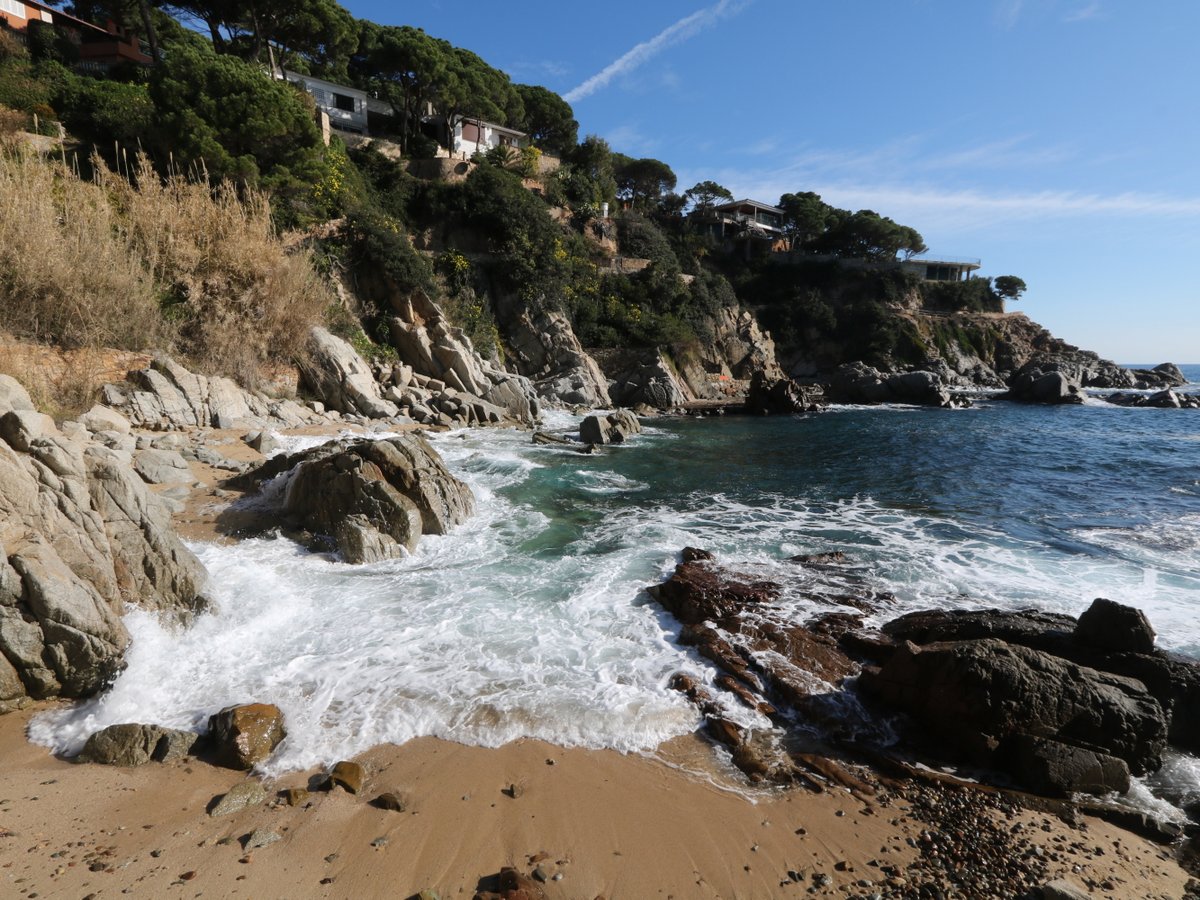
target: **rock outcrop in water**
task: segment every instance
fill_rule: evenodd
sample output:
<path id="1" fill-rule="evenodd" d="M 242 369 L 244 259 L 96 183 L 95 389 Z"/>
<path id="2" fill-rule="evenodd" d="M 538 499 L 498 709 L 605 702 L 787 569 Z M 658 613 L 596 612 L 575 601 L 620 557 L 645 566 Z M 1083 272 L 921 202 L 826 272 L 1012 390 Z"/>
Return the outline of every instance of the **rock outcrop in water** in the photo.
<path id="1" fill-rule="evenodd" d="M 1009 390 L 998 398 L 1017 402 L 1052 405 L 1073 404 L 1081 404 L 1084 400 L 1081 384 L 1059 368 L 1044 367 L 1038 363 L 1031 363 L 1024 366 L 1010 378 L 1008 384 Z"/>
<path id="2" fill-rule="evenodd" d="M 234 484 L 248 487 L 286 473 L 287 482 L 276 511 L 266 515 L 260 524 L 263 529 L 278 527 L 277 513 L 291 528 L 331 537 L 347 563 L 367 563 L 396 557 L 413 550 L 422 534 L 445 534 L 472 514 L 475 504 L 469 488 L 451 474 L 425 438 L 417 433 L 409 433 L 383 440 L 338 440 L 307 451 L 275 457 Z"/>
<path id="3" fill-rule="evenodd" d="M 965 397 L 951 393 L 943 383 L 940 375 L 927 371 L 915 371 L 889 374 L 883 373 L 860 362 L 842 365 L 830 375 L 825 395 L 833 403 L 856 404 L 899 403 L 946 408 L 958 408 L 971 405 Z"/>
<path id="4" fill-rule="evenodd" d="M 807 597 L 836 607 L 803 623 L 792 620 L 780 600 L 786 591 L 806 591 L 814 572 L 836 575 L 846 562 L 838 555 L 799 558 L 806 574 L 794 584 L 757 580 L 723 569 L 704 551 L 687 549 L 672 577 L 649 592 L 681 625 L 680 642 L 693 647 L 721 670 L 714 687 L 786 728 L 794 722 L 822 727 L 827 740 L 876 760 L 883 747 L 869 738 L 883 732 L 867 710 L 851 701 L 860 694 L 877 716 L 903 712 L 915 726 L 902 732 L 905 750 L 935 761 L 963 762 L 1004 773 L 1031 791 L 1051 796 L 1129 790 L 1130 777 L 1157 770 L 1167 743 L 1194 754 L 1200 744 L 1200 666 L 1152 649 L 1153 632 L 1140 611 L 1100 599 L 1079 619 L 1036 612 L 967 611 L 914 613 L 894 620 L 878 631 L 860 629 L 861 617 L 853 609 L 880 610 L 890 598 L 872 594 L 846 572 L 844 593 L 825 590 Z M 805 761 L 733 721 L 717 694 L 681 675 L 675 685 L 702 709 L 709 734 L 732 749 L 734 762 L 753 778 L 787 778 Z M 849 677 L 858 675 L 853 692 L 845 688 Z"/>
<path id="5" fill-rule="evenodd" d="M 4 406 L 0 408 L 0 712 L 10 711 L 33 699 L 88 696 L 101 690 L 120 670 L 129 635 L 119 617 L 128 601 L 182 620 L 205 606 L 203 568 L 173 533 L 168 510 L 133 470 L 129 454 L 97 444 L 83 426 L 76 426 L 72 439 L 47 416 L 35 411 L 25 391 L 9 376 L 0 376 Z"/>

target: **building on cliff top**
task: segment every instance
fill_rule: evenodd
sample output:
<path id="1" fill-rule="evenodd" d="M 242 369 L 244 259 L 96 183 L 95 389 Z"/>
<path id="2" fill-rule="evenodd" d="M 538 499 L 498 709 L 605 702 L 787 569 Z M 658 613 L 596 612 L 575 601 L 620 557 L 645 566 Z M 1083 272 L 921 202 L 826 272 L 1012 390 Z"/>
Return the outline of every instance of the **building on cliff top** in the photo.
<path id="1" fill-rule="evenodd" d="M 67 13 L 35 0 L 0 0 L 0 22 L 19 33 L 26 33 L 32 28 L 52 28 L 79 50 L 78 67 L 103 72 L 121 63 L 149 65 L 153 62 L 147 49 L 136 35 L 121 29 L 112 19 L 102 26 Z"/>
<path id="2" fill-rule="evenodd" d="M 973 272 L 981 267 L 981 260 L 977 258 L 955 257 L 922 255 L 903 260 L 899 264 L 902 271 L 916 275 L 926 281 L 952 282 L 965 281 L 971 278 Z"/>

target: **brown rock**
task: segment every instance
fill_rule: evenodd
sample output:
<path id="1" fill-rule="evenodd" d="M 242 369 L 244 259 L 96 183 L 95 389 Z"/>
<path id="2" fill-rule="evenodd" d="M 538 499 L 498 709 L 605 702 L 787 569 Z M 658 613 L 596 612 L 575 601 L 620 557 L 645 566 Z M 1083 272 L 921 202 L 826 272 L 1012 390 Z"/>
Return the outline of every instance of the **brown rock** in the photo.
<path id="1" fill-rule="evenodd" d="M 392 792 L 385 792 L 376 797 L 372 805 L 380 809 L 397 812 L 403 812 L 407 810 L 409 803 L 407 798 L 402 795 Z"/>
<path id="2" fill-rule="evenodd" d="M 282 711 L 276 706 L 269 704 L 250 704 L 228 707 L 210 717 L 210 728 L 216 757 L 220 764 L 236 769 L 249 769 L 267 759 L 286 735 Z"/>
<path id="3" fill-rule="evenodd" d="M 330 787 L 339 786 L 348 792 L 354 794 L 358 794 L 362 788 L 364 777 L 364 773 L 360 764 L 348 761 L 341 761 L 336 764 L 329 776 Z"/>
<path id="4" fill-rule="evenodd" d="M 288 806 L 293 807 L 298 806 L 304 803 L 308 800 L 310 793 L 307 789 L 301 788 L 289 788 L 283 792 L 285 800 Z"/>

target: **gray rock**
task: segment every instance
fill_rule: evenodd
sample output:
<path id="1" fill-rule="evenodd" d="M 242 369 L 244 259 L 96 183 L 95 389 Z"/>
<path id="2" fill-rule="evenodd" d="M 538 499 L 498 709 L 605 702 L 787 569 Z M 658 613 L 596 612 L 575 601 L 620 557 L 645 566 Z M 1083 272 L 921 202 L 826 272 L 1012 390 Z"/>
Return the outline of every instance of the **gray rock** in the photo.
<path id="1" fill-rule="evenodd" d="M 122 766 L 140 766 L 153 761 L 160 762 L 177 760 L 189 756 L 199 737 L 195 733 L 164 728 L 156 725 L 128 724 L 119 724 L 108 727 L 89 736 L 84 748 L 76 758 L 76 762 Z"/>
<path id="2" fill-rule="evenodd" d="M 301 453 L 275 457 L 247 477 L 251 481 L 264 481 L 286 471 L 291 472 L 280 511 L 300 527 L 336 538 L 344 559 L 350 562 L 372 562 L 414 549 L 421 534 L 445 534 L 472 514 L 475 503 L 468 487 L 452 476 L 424 437 L 414 432 L 383 440 L 353 440 L 334 442 Z"/>
<path id="3" fill-rule="evenodd" d="M 122 434 L 128 434 L 131 430 L 131 425 L 128 419 L 120 413 L 108 407 L 100 405 L 94 405 L 91 409 L 80 417 L 79 421 L 87 430 L 94 433 L 107 431 Z"/>
<path id="4" fill-rule="evenodd" d="M 381 388 L 370 368 L 349 343 L 319 327 L 313 329 L 310 337 L 308 357 L 301 361 L 301 368 L 306 382 L 328 407 L 337 409 L 344 413 L 357 413 L 372 418 L 386 418 L 396 416 L 400 410 L 395 404 L 383 398 Z"/>
<path id="5" fill-rule="evenodd" d="M 283 839 L 278 833 L 264 828 L 257 828 L 246 837 L 243 845 L 245 850 L 249 851 L 262 848 L 274 843 L 278 842 Z"/>
<path id="6" fill-rule="evenodd" d="M 148 484 L 170 484 L 191 483 L 194 479 L 186 460 L 175 450 L 147 449 L 134 452 L 134 468 Z"/>
<path id="7" fill-rule="evenodd" d="M 1130 771 L 1124 760 L 1093 750 L 1027 734 L 1019 734 L 1003 742 L 998 750 L 1005 758 L 1005 764 L 1009 771 L 1020 773 L 1021 782 L 1037 794 L 1067 796 L 1073 793 L 1103 794 L 1113 792 L 1124 795 L 1130 788 Z"/>
<path id="8" fill-rule="evenodd" d="M 210 817 L 218 817 L 236 813 L 252 806 L 261 805 L 267 798 L 267 792 L 259 781 L 249 780 L 240 783 L 231 788 L 228 792 L 219 798 L 209 811 Z"/>
<path id="9" fill-rule="evenodd" d="M 1082 388 L 1079 381 L 1070 377 L 1068 373 L 1057 368 L 1046 370 L 1033 362 L 1024 366 L 1008 380 L 1009 390 L 999 398 L 1020 402 L 1054 405 L 1069 404 L 1078 404 L 1083 402 Z"/>
<path id="10" fill-rule="evenodd" d="M 586 417 L 580 424 L 580 440 L 584 443 L 599 445 L 624 442 L 628 437 L 641 432 L 641 426 L 636 416 L 628 410 L 618 410 L 604 416 L 591 415 Z"/>
<path id="11" fill-rule="evenodd" d="M 1134 775 L 1157 769 L 1167 735 L 1167 722 L 1162 708 L 1141 681 L 1088 668 L 1030 648 L 987 639 L 930 644 L 923 647 L 902 643 L 880 668 L 866 668 L 858 680 L 859 690 L 908 713 L 945 741 L 947 748 L 981 764 L 998 764 L 994 754 L 998 739 L 1026 734 L 1096 751 L 1124 760 Z"/>
<path id="12" fill-rule="evenodd" d="M 0 414 L 12 411 L 31 411 L 35 409 L 27 391 L 15 378 L 6 374 L 0 374 Z"/>
<path id="13" fill-rule="evenodd" d="M 1055 879 L 1036 889 L 1032 895 L 1040 900 L 1089 900 L 1090 894 L 1065 879 Z"/>
<path id="14" fill-rule="evenodd" d="M 611 405 L 606 379 L 595 359 L 584 350 L 566 317 L 561 312 L 549 311 L 532 314 L 524 310 L 505 331 L 515 361 L 520 371 L 532 380 L 539 396 L 553 403 L 569 406 L 582 406 L 590 408 L 604 408 Z"/>

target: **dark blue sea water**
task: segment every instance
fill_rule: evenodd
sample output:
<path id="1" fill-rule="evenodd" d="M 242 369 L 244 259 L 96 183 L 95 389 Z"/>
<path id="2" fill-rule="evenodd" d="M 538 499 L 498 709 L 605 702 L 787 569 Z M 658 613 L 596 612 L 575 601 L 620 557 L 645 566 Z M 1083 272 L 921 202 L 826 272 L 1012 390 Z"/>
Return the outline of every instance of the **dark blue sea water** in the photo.
<path id="1" fill-rule="evenodd" d="M 708 662 L 674 642 L 675 626 L 643 592 L 670 572 L 682 546 L 707 547 L 733 567 L 787 584 L 782 607 L 799 621 L 826 609 L 845 587 L 785 561 L 791 555 L 842 549 L 852 575 L 896 600 L 874 616 L 876 622 L 925 607 L 1035 607 L 1078 615 L 1098 595 L 1144 608 L 1159 634 L 1159 645 L 1200 659 L 1200 410 L 1120 409 L 1093 398 L 1084 406 L 1045 408 L 982 400 L 972 409 L 951 411 L 899 407 L 843 408 L 805 417 L 657 419 L 627 444 L 587 456 L 532 444 L 526 432 L 481 430 L 440 435 L 434 441 L 454 472 L 472 485 L 479 513 L 452 535 L 426 538 L 411 558 L 370 566 L 348 566 L 277 539 L 196 548 L 209 570 L 218 609 L 184 632 L 165 629 L 150 614 L 132 613 L 127 620 L 134 639 L 126 670 L 104 698 L 34 722 L 34 737 L 61 750 L 77 749 L 94 729 L 125 720 L 195 727 L 217 708 L 249 698 L 280 704 L 289 719 L 289 737 L 265 769 L 276 773 L 343 758 L 374 744 L 430 735 L 490 746 L 527 735 L 565 744 L 644 751 L 699 726 L 696 711 L 667 685 L 679 670 L 709 681 L 715 676 Z M 1174 796 L 1200 790 L 1200 763 L 1174 757 L 1156 787 Z M 580 420 L 559 413 L 548 426 L 570 432 Z"/>

